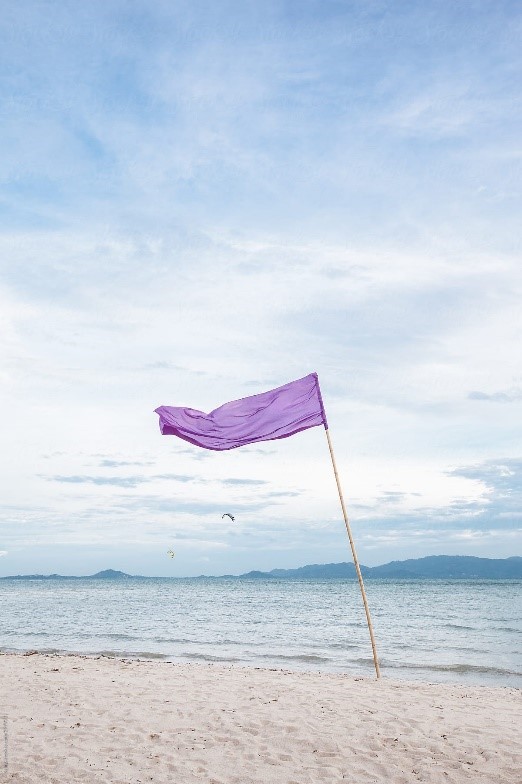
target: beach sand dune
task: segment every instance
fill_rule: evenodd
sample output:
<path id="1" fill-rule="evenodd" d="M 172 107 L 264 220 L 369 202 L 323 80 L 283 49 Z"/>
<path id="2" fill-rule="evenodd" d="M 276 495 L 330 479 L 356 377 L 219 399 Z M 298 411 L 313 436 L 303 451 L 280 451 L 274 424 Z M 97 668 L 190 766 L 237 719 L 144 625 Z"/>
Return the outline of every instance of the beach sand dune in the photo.
<path id="1" fill-rule="evenodd" d="M 520 691 L 507 688 L 471 687 L 356 678 L 352 676 L 207 665 L 64 656 L 0 654 L 0 715 L 5 718 L 0 747 L 0 782 L 23 784 L 62 784 L 106 782 L 113 784 L 193 784 L 301 784 L 344 781 L 359 784 L 422 782 L 441 783 L 521 784 L 522 778 L 519 753 L 521 718 Z"/>

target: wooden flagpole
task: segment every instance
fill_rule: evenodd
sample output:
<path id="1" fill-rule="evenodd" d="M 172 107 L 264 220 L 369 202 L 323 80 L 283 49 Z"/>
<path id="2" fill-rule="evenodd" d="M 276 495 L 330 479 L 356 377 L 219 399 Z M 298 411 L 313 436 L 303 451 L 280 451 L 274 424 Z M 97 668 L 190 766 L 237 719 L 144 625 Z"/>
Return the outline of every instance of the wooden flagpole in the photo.
<path id="1" fill-rule="evenodd" d="M 375 669 L 377 678 L 380 678 L 380 671 L 372 623 L 361 571 L 358 560 L 347 514 L 335 460 L 332 444 L 328 429 L 325 424 L 325 430 L 337 486 L 345 524 L 350 544 L 363 601 L 367 621 L 369 630 L 373 654 Z"/>

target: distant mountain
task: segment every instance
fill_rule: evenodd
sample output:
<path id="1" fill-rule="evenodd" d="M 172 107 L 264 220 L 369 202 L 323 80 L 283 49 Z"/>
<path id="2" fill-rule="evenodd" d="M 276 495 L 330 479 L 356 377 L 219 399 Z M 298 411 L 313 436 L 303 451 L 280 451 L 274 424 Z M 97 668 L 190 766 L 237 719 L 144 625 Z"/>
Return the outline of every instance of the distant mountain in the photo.
<path id="1" fill-rule="evenodd" d="M 130 578 L 133 576 L 123 572 L 111 569 L 107 569 L 99 572 L 91 576 L 92 579 L 125 579 Z"/>
<path id="2" fill-rule="evenodd" d="M 281 569 L 277 569 L 271 570 L 268 574 L 273 577 L 285 578 L 289 577 L 296 578 L 331 578 L 335 577 L 342 578 L 356 578 L 356 571 L 353 563 L 343 562 L 344 563 L 318 564 L 313 564 L 289 570 Z M 361 571 L 364 577 L 367 573 L 369 568 L 365 566 L 361 566 Z"/>
<path id="3" fill-rule="evenodd" d="M 240 578 L 255 579 L 261 578 L 263 579 L 270 578 L 274 576 L 271 572 L 269 573 L 254 570 L 239 576 Z"/>
<path id="4" fill-rule="evenodd" d="M 522 579 L 522 557 L 512 557 L 505 559 L 492 559 L 469 556 L 450 556 L 440 555 L 402 561 L 393 561 L 387 564 L 371 568 L 369 576 L 373 578 L 402 577 L 441 579 Z"/>
<path id="5" fill-rule="evenodd" d="M 360 566 L 363 577 L 369 579 L 389 578 L 398 579 L 522 579 L 522 557 L 512 557 L 505 559 L 492 559 L 469 556 L 450 556 L 440 555 L 402 561 L 395 561 L 375 567 Z M 334 564 L 314 564 L 292 569 L 274 569 L 267 573 L 252 572 L 240 576 L 243 578 L 275 577 L 282 579 L 327 578 L 356 578 L 356 572 L 353 563 L 346 562 Z"/>
<path id="6" fill-rule="evenodd" d="M 135 576 L 127 574 L 123 572 L 110 569 L 107 569 L 92 575 L 84 576 L 72 576 L 55 574 L 47 575 L 38 574 L 22 575 L 16 575 L 5 577 L 0 577 L 0 579 L 18 579 L 23 580 L 27 579 L 38 580 L 71 579 L 69 580 L 88 579 L 105 579 L 116 580 L 134 578 Z"/>
<path id="7" fill-rule="evenodd" d="M 522 579 L 522 557 L 516 556 L 504 559 L 492 559 L 469 556 L 452 556 L 441 555 L 401 561 L 394 561 L 375 567 L 360 566 L 364 579 Z M 265 579 L 269 578 L 288 579 L 310 579 L 314 578 L 329 579 L 341 578 L 346 579 L 356 579 L 355 566 L 350 562 L 324 564 L 312 564 L 293 569 L 274 569 L 268 572 L 255 570 L 238 576 L 225 575 L 211 579 Z M 64 576 L 56 574 L 46 575 L 37 574 L 0 577 L 0 580 L 11 579 L 53 580 L 58 579 L 68 579 L 72 580 L 85 579 L 121 580 L 130 579 L 151 579 L 136 575 L 130 575 L 120 571 L 108 569 L 89 576 Z M 210 579 L 201 574 L 200 579 Z"/>

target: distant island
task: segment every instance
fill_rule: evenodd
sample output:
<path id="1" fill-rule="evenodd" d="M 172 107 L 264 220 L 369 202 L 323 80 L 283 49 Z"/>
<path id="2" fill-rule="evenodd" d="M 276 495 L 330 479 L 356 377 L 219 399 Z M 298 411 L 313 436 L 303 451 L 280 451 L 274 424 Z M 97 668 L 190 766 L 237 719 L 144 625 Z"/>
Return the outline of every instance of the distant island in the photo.
<path id="1" fill-rule="evenodd" d="M 504 559 L 493 559 L 470 556 L 453 556 L 439 555 L 401 561 L 392 561 L 383 565 L 372 567 L 361 565 L 361 571 L 365 579 L 522 579 L 522 557 L 516 556 Z M 292 569 L 274 569 L 268 572 L 252 571 L 239 575 L 223 575 L 212 579 L 327 579 L 357 579 L 354 565 L 350 562 L 324 564 L 312 564 Z M 78 580 L 83 579 L 104 580 L 151 579 L 140 575 L 130 575 L 120 571 L 108 569 L 92 575 L 76 576 L 30 574 L 0 577 L 0 580 L 13 579 L 51 580 L 60 579 Z M 170 578 L 173 579 L 209 579 L 209 576 L 201 575 L 197 578 Z"/>

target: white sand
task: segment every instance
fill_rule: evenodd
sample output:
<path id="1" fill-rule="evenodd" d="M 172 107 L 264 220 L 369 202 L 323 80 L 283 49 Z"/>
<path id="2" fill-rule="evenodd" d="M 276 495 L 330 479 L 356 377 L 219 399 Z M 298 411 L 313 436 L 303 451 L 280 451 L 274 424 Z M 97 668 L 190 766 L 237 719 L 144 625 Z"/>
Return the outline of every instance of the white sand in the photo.
<path id="1" fill-rule="evenodd" d="M 63 784 L 102 782 L 133 784 L 149 782 L 224 784 L 299 784 L 348 781 L 354 784 L 417 782 L 471 782 L 493 784 L 522 783 L 520 751 L 521 707 L 520 691 L 513 689 L 408 683 L 334 675 L 159 662 L 132 661 L 74 656 L 0 655 L 0 717 L 7 716 L 8 768 L 4 768 L 4 730 L 0 723 L 0 782 Z"/>

